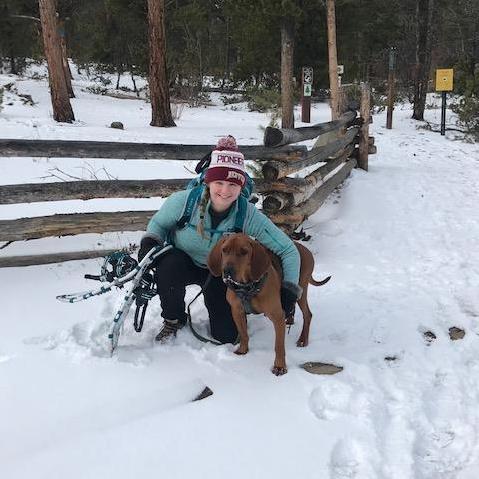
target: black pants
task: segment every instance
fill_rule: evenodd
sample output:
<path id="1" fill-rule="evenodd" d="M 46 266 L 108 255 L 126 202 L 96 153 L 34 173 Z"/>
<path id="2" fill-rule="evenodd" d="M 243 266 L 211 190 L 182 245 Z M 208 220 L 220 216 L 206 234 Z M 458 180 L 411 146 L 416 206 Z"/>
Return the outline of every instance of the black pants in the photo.
<path id="1" fill-rule="evenodd" d="M 185 325 L 187 319 L 185 309 L 185 286 L 194 284 L 203 286 L 208 276 L 209 271 L 196 265 L 188 255 L 179 249 L 173 248 L 158 259 L 156 265 L 155 277 L 162 308 L 162 317 L 168 320 L 177 320 Z M 237 330 L 232 318 L 231 309 L 226 299 L 226 287 L 220 277 L 212 277 L 204 294 L 204 299 L 209 315 L 211 334 L 217 340 L 223 343 L 233 343 L 237 337 Z"/>

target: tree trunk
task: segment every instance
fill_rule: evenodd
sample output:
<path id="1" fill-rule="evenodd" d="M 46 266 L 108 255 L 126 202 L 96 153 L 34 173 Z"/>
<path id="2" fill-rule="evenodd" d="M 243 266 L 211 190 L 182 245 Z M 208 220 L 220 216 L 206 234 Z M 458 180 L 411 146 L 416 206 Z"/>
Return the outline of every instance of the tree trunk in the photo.
<path id="1" fill-rule="evenodd" d="M 117 79 L 116 88 L 114 89 L 118 90 L 120 85 L 121 71 L 121 66 L 119 65 L 117 65 Z"/>
<path id="2" fill-rule="evenodd" d="M 282 113 L 282 119 L 281 128 L 294 128 L 294 113 L 293 90 L 293 62 L 294 40 L 293 36 L 294 28 L 293 19 L 285 17 L 282 22 L 281 29 L 281 41 L 282 45 L 281 52 L 281 91 Z"/>
<path id="3" fill-rule="evenodd" d="M 416 11 L 417 19 L 417 35 L 416 52 L 415 81 L 413 107 L 413 113 L 412 118 L 418 120 L 424 120 L 424 114 L 429 80 L 431 61 L 432 39 L 432 18 L 434 6 L 434 0 L 417 0 L 417 7 Z"/>
<path id="4" fill-rule="evenodd" d="M 336 33 L 335 6 L 335 0 L 327 0 L 327 19 L 328 41 L 328 52 L 329 70 L 330 90 L 331 112 L 331 119 L 334 120 L 338 119 L 340 114 L 339 101 L 339 92 L 338 69 L 337 56 Z"/>
<path id="5" fill-rule="evenodd" d="M 17 73 L 16 65 L 15 60 L 15 56 L 12 54 L 10 57 L 10 72 L 12 75 L 16 75 Z"/>
<path id="6" fill-rule="evenodd" d="M 132 65 L 128 65 L 128 69 L 130 70 L 130 74 L 132 82 L 134 89 L 134 91 L 137 97 L 139 98 L 140 95 L 137 87 L 133 71 L 133 69 Z"/>
<path id="7" fill-rule="evenodd" d="M 76 98 L 73 90 L 71 79 L 72 81 L 72 74 L 68 62 L 67 50 L 66 45 L 66 41 L 64 36 L 61 36 L 62 61 L 64 73 L 66 86 L 69 98 Z"/>
<path id="8" fill-rule="evenodd" d="M 58 27 L 61 45 L 62 59 L 62 63 L 65 79 L 66 87 L 68 92 L 69 98 L 75 98 L 74 92 L 73 90 L 71 81 L 73 77 L 72 76 L 70 68 L 68 63 L 68 59 L 66 41 L 64 21 L 59 19 L 58 23 Z"/>
<path id="9" fill-rule="evenodd" d="M 149 78 L 150 96 L 152 108 L 152 117 L 151 126 L 166 127 L 176 126 L 171 113 L 168 81 L 166 63 L 166 48 L 165 25 L 164 19 L 165 15 L 164 0 L 148 0 L 149 47 Z"/>
<path id="10" fill-rule="evenodd" d="M 58 122 L 64 122 L 71 123 L 75 118 L 70 102 L 65 80 L 63 68 L 60 38 L 57 27 L 57 21 L 54 0 L 39 0 L 39 7 L 45 56 L 47 60 L 49 75 L 49 81 L 54 120 Z"/>
<path id="11" fill-rule="evenodd" d="M 228 16 L 225 21 L 226 21 L 226 43 L 225 50 L 226 48 L 225 63 L 225 70 L 222 85 L 223 88 L 224 86 L 227 78 L 229 81 L 230 75 L 230 49 L 231 41 L 229 29 L 230 25 L 229 24 L 230 20 Z"/>

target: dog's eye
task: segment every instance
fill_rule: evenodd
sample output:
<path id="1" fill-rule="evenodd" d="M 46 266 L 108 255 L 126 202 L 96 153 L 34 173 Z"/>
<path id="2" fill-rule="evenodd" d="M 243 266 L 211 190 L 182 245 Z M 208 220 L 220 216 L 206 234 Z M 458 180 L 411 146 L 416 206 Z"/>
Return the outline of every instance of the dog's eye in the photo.
<path id="1" fill-rule="evenodd" d="M 230 252 L 230 248 L 228 247 L 224 248 L 223 248 L 222 252 L 225 254 L 229 254 Z"/>
<path id="2" fill-rule="evenodd" d="M 240 248 L 239 253 L 240 256 L 244 256 L 247 255 L 248 251 L 248 250 L 244 248 Z"/>

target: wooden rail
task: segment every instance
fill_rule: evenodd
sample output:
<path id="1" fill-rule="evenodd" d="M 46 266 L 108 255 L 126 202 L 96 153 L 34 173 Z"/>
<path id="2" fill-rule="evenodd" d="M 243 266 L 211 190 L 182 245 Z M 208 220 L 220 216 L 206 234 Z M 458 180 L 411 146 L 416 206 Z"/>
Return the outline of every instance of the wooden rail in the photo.
<path id="1" fill-rule="evenodd" d="M 332 191 L 338 186 L 350 175 L 351 171 L 356 165 L 356 159 L 351 159 L 344 163 L 341 169 L 332 177 L 326 182 L 317 188 L 310 198 L 300 205 L 292 207 L 288 210 L 277 213 L 267 214 L 275 224 L 282 225 L 292 225 L 296 226 L 301 224 L 304 220 L 318 210 Z"/>
<path id="2" fill-rule="evenodd" d="M 0 205 L 26 203 L 73 200 L 88 200 L 98 198 L 137 198 L 166 197 L 176 191 L 184 189 L 191 180 L 187 178 L 181 179 L 153 180 L 102 180 L 80 181 L 11 185 L 0 186 Z M 255 192 L 262 194 L 268 191 L 294 192 L 304 186 L 304 182 L 300 179 L 286 178 L 280 182 L 268 182 L 260 178 L 255 178 Z"/>
<path id="3" fill-rule="evenodd" d="M 35 255 L 26 255 L 18 256 L 0 257 L 0 267 L 20 267 L 56 263 L 68 261 L 92 259 L 107 256 L 119 250 L 117 249 L 99 249 L 97 250 L 93 250 L 59 253 Z"/>
<path id="4" fill-rule="evenodd" d="M 279 211 L 302 203 L 311 197 L 317 187 L 325 182 L 326 177 L 342 163 L 348 160 L 354 150 L 354 146 L 349 144 L 338 156 L 317 169 L 313 172 L 301 180 L 301 188 L 295 191 L 278 191 L 278 189 L 266 193 L 263 203 L 263 209 L 269 213 L 275 213 Z"/>
<path id="5" fill-rule="evenodd" d="M 110 212 L 65 214 L 0 221 L 0 240 L 5 242 L 37 239 L 45 237 L 56 237 L 74 235 L 86 233 L 99 233 L 123 231 L 144 231 L 149 220 L 156 211 L 129 211 L 125 212 Z"/>
<path id="6" fill-rule="evenodd" d="M 265 129 L 264 140 L 264 145 L 267 147 L 277 147 L 310 139 L 323 135 L 332 131 L 337 131 L 353 122 L 357 115 L 356 111 L 350 111 L 345 113 L 337 120 L 324 123 L 319 123 L 311 126 L 288 129 L 283 129 L 268 127 Z"/>
<path id="7" fill-rule="evenodd" d="M 25 184 L 0 186 L 0 204 L 11 204 L 41 202 L 72 200 L 78 199 L 83 200 L 88 200 L 96 198 L 134 198 L 165 197 L 176 191 L 185 188 L 190 180 L 186 179 L 174 179 L 170 180 L 102 180 Z"/>
<path id="8" fill-rule="evenodd" d="M 352 127 L 343 137 L 324 146 L 314 148 L 308 152 L 307 156 L 303 159 L 292 162 L 280 161 L 275 160 L 269 161 L 263 166 L 262 171 L 265 179 L 271 181 L 284 177 L 299 170 L 320 162 L 326 161 L 351 143 L 352 143 L 358 132 L 359 127 Z"/>
<path id="9" fill-rule="evenodd" d="M 33 140 L 15 139 L 0 139 L 0 157 L 30 157 L 95 158 L 131 160 L 143 159 L 156 160 L 162 160 L 197 161 L 213 149 L 213 145 L 192 145 L 148 143 L 112 142 L 88 141 Z M 247 145 L 239 147 L 247 160 L 262 160 L 275 159 L 284 161 L 302 159 L 307 153 L 307 148 L 303 146 L 286 146 L 279 149 L 275 149 L 252 145 Z"/>

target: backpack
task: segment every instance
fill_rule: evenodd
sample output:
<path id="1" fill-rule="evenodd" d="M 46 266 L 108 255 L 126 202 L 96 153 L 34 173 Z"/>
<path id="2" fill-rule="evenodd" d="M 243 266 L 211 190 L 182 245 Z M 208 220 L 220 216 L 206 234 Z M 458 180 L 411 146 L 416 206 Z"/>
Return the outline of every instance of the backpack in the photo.
<path id="1" fill-rule="evenodd" d="M 193 211 L 203 194 L 205 188 L 204 179 L 206 170 L 210 163 L 211 157 L 211 153 L 209 153 L 199 161 L 194 171 L 200 175 L 191 180 L 186 187 L 187 190 L 191 190 L 186 200 L 182 215 L 176 225 L 179 230 L 183 228 L 189 223 Z M 245 171 L 246 181 L 245 185 L 242 189 L 238 201 L 238 209 L 235 220 L 233 232 L 242 232 L 247 210 L 247 203 L 251 198 L 254 188 L 254 183 L 251 177 Z"/>

